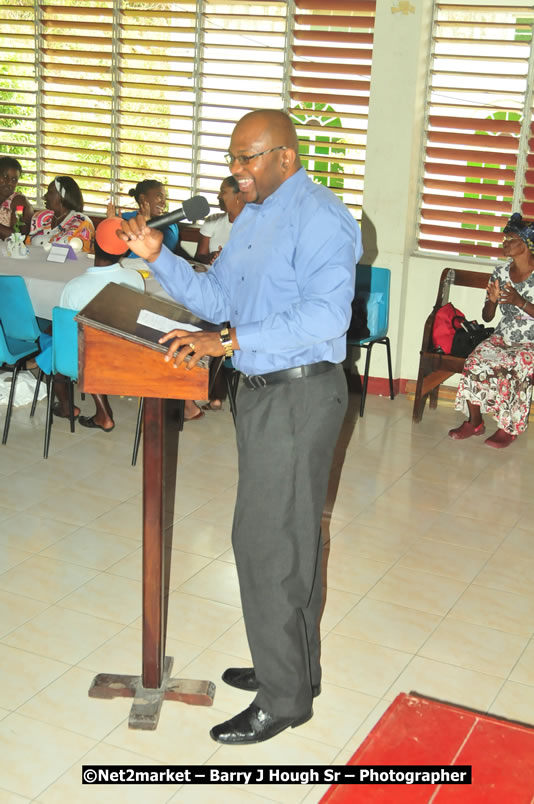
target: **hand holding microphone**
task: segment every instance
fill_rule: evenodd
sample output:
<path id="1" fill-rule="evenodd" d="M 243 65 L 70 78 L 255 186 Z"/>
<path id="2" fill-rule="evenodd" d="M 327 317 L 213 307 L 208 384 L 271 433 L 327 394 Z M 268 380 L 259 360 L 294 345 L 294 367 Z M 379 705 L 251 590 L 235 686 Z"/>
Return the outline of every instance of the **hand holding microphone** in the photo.
<path id="1" fill-rule="evenodd" d="M 128 249 L 149 262 L 155 261 L 160 252 L 163 239 L 163 234 L 160 230 L 173 223 L 187 219 L 194 221 L 204 218 L 209 214 L 210 208 L 205 198 L 201 196 L 196 196 L 184 202 L 183 207 L 147 221 L 142 215 L 126 220 L 119 218 L 109 218 L 101 222 L 97 228 L 95 236 L 100 247 L 105 251 L 111 254 L 124 254 Z"/>
<path id="2" fill-rule="evenodd" d="M 164 236 L 162 231 L 155 228 L 148 227 L 148 222 L 142 215 L 138 215 L 127 220 L 120 219 L 119 223 L 120 229 L 116 232 L 115 236 L 123 252 L 129 248 L 135 254 L 149 262 L 154 262 L 159 255 Z"/>

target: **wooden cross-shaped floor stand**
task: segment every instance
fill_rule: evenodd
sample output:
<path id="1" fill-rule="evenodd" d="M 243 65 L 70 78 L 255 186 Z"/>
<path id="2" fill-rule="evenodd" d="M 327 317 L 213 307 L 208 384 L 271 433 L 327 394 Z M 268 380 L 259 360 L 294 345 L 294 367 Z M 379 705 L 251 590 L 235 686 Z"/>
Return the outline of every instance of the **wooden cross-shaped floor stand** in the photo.
<path id="1" fill-rule="evenodd" d="M 157 727 L 163 699 L 201 706 L 212 706 L 216 687 L 213 682 L 171 678 L 173 659 L 165 656 L 165 646 L 168 578 L 170 571 L 170 551 L 165 544 L 167 512 L 173 510 L 179 433 L 179 424 L 169 418 L 170 400 L 146 398 L 144 404 L 143 481 L 143 640 L 141 676 L 100 673 L 93 679 L 88 696 L 97 698 L 134 697 L 129 717 L 129 728 L 153 730 Z"/>
<path id="2" fill-rule="evenodd" d="M 208 395 L 209 366 L 198 364 L 189 369 L 184 363 L 175 370 L 173 364 L 164 360 L 165 347 L 158 343 L 158 334 L 145 321 L 161 323 L 164 333 L 169 320 L 199 324 L 199 320 L 183 307 L 130 288 L 110 283 L 78 314 L 79 387 L 82 391 L 99 394 L 116 394 L 144 398 L 143 513 L 143 637 L 141 676 L 100 674 L 94 677 L 88 696 L 100 698 L 134 697 L 128 726 L 138 729 L 156 729 L 163 700 L 172 700 L 202 706 L 212 706 L 216 686 L 211 682 L 171 678 L 173 660 L 165 655 L 172 526 L 174 507 L 179 435 L 183 422 L 183 400 L 205 399 Z M 141 313 L 145 314 L 144 325 L 140 326 Z"/>

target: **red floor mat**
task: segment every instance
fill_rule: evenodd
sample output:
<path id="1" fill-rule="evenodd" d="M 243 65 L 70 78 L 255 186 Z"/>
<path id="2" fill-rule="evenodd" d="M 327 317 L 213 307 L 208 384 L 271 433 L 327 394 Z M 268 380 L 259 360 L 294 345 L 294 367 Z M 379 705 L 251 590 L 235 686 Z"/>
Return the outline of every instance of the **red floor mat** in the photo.
<path id="1" fill-rule="evenodd" d="M 534 800 L 534 728 L 503 720 L 412 694 L 400 694 L 386 711 L 348 763 L 353 766 L 444 765 L 472 765 L 472 783 L 468 785 L 411 785 L 383 784 L 333 785 L 321 800 L 321 804 L 348 804 L 354 802 L 370 804 L 447 804 L 451 802 L 465 804 L 531 804 Z"/>

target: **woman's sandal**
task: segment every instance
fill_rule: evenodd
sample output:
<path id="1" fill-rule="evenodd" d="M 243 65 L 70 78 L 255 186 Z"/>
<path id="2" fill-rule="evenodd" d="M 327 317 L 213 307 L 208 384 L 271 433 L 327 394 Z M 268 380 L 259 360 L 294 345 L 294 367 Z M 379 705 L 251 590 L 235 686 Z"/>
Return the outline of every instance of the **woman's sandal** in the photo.
<path id="1" fill-rule="evenodd" d="M 455 440 L 460 440 L 468 438 L 475 435 L 480 435 L 484 434 L 485 430 L 484 422 L 482 422 L 476 427 L 472 425 L 470 421 L 464 421 L 458 428 L 452 429 L 448 432 L 449 437 Z"/>
<path id="2" fill-rule="evenodd" d="M 52 406 L 52 412 L 55 417 L 60 418 L 70 419 L 70 413 L 64 414 L 63 413 L 60 406 L 57 402 Z M 74 414 L 74 420 L 78 420 L 79 414 Z"/>
<path id="3" fill-rule="evenodd" d="M 500 428 L 488 438 L 486 439 L 484 443 L 489 446 L 495 448 L 500 449 L 508 447 L 512 442 L 516 440 L 517 436 L 509 433 Z"/>
<path id="4" fill-rule="evenodd" d="M 88 417 L 84 416 L 80 416 L 79 420 L 79 424 L 83 426 L 90 429 L 99 429 L 106 433 L 110 432 L 115 428 L 115 424 L 108 428 L 105 428 L 95 422 L 95 416 Z"/>
<path id="5" fill-rule="evenodd" d="M 202 410 L 207 411 L 215 411 L 213 412 L 221 411 L 223 408 L 222 401 L 218 399 L 210 400 L 206 405 L 202 405 Z"/>
<path id="6" fill-rule="evenodd" d="M 188 417 L 187 418 L 184 414 L 184 422 L 197 420 L 202 418 L 205 415 L 202 409 L 195 404 L 197 411 L 194 416 Z"/>

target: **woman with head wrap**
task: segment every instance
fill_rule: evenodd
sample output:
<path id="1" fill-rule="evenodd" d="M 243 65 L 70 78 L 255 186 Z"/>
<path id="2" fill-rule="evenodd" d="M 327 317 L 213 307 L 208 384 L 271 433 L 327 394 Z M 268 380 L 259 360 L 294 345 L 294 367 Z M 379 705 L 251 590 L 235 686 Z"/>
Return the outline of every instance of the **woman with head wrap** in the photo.
<path id="1" fill-rule="evenodd" d="M 83 250 L 87 252 L 91 250 L 94 236 L 94 226 L 90 218 L 83 213 L 84 202 L 81 191 L 75 180 L 67 176 L 58 176 L 49 185 L 44 198 L 46 210 L 35 214 L 32 219 L 29 237 L 32 245 L 42 245 L 55 242 L 63 244 L 69 243 L 75 237 L 81 239 Z"/>
<path id="2" fill-rule="evenodd" d="M 496 419 L 499 428 L 484 443 L 495 448 L 505 448 L 527 429 L 534 377 L 534 224 L 525 222 L 519 213 L 514 213 L 504 229 L 503 252 L 508 261 L 496 267 L 488 284 L 486 300 L 482 315 L 486 322 L 493 320 L 498 304 L 502 316 L 492 336 L 478 345 L 465 361 L 463 374 L 458 387 L 455 408 L 470 417 L 458 427 L 449 431 L 449 436 L 457 440 L 483 434 L 486 430 L 481 413 L 488 413 Z"/>

